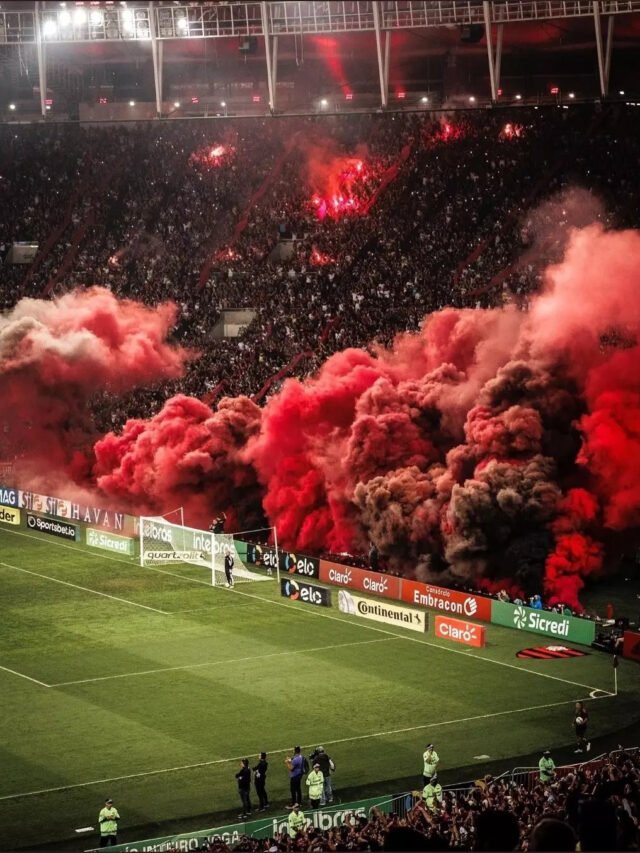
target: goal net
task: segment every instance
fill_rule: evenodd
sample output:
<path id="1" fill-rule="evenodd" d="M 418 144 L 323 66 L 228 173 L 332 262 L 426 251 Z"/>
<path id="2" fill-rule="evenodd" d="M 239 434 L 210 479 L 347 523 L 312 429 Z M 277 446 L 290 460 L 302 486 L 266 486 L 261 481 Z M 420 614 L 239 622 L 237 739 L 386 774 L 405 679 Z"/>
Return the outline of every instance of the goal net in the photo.
<path id="1" fill-rule="evenodd" d="M 165 517 L 140 517 L 140 565 L 146 567 L 187 564 L 197 566 L 207 570 L 214 586 L 266 580 L 279 577 L 279 559 L 274 560 L 275 566 L 256 566 L 250 559 L 252 546 L 250 540 L 275 540 L 274 528 L 233 533 L 215 533 L 169 522 Z M 277 555 L 277 544 L 274 549 Z"/>

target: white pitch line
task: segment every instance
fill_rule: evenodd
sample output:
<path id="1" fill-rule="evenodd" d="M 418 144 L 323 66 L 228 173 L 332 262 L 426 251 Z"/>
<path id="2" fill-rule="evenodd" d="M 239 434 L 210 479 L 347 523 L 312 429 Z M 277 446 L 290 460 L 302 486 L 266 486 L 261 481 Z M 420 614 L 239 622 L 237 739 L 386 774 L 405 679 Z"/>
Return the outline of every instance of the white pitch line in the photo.
<path id="1" fill-rule="evenodd" d="M 254 655 L 237 659 L 230 659 L 154 669 L 150 670 L 118 674 L 52 684 L 45 686 L 54 687 L 60 687 L 98 682 L 115 679 L 132 677 L 167 672 L 209 667 L 246 662 L 260 661 L 265 659 L 324 651 L 376 643 L 389 642 L 397 638 L 390 637 L 370 640 L 330 645 L 319 647 L 272 653 L 261 655 Z"/>
<path id="2" fill-rule="evenodd" d="M 4 562 L 0 562 L 0 566 L 2 566 L 63 585 L 117 601 L 132 606 L 140 608 L 164 615 L 168 615 L 168 612 L 142 604 L 92 589 L 59 579 L 29 570 Z"/>
<path id="3" fill-rule="evenodd" d="M 478 655 L 471 655 L 466 651 L 450 648 L 411 636 L 402 635 L 369 625 L 362 624 L 321 612 L 318 608 L 309 607 L 303 611 L 297 606 L 235 589 L 225 591 L 289 609 L 301 616 L 312 615 L 350 625 L 354 627 L 398 637 L 446 652 L 454 654 L 462 655 L 486 662 L 505 667 L 537 677 L 556 681 L 566 684 L 600 692 L 614 696 L 613 692 L 565 679 L 546 673 L 539 672 L 482 656 Z M 143 571 L 151 571 L 172 576 L 188 582 L 196 583 L 212 588 L 208 581 L 147 566 Z M 101 554 L 101 558 L 111 559 L 133 567 L 137 566 L 136 562 Z M 39 537 L 11 530 L 2 531 L 4 532 L 26 537 L 38 541 L 42 541 Z M 81 549 L 64 543 L 54 542 L 52 544 L 82 553 Z"/>
<path id="4" fill-rule="evenodd" d="M 433 722 L 404 728 L 375 732 L 338 739 L 321 739 L 323 743 L 332 746 L 339 744 L 394 735 L 470 722 L 502 716 L 552 708 L 572 704 L 574 700 L 563 700 L 563 701 L 507 710 L 437 722 Z M 226 764 L 231 762 L 238 763 L 244 755 L 167 768 L 163 768 L 110 778 L 101 779 L 21 793 L 0 796 L 0 801 L 24 798 L 39 795 L 66 791 L 101 784 L 108 784 L 156 775 L 160 775 Z M 274 755 L 292 751 L 290 747 L 266 750 L 269 754 Z M 313 744 L 301 744 L 303 749 L 312 748 L 318 741 L 317 737 Z"/>
<path id="5" fill-rule="evenodd" d="M 412 636 L 404 635 L 376 627 L 357 623 L 321 612 L 318 608 L 309 607 L 302 612 L 298 606 L 270 599 L 250 593 L 244 592 L 234 588 L 229 590 L 229 592 L 248 597 L 293 610 L 302 616 L 312 615 L 360 627 L 372 631 L 396 637 L 440 650 L 444 652 L 470 657 L 467 651 L 450 648 Z M 594 686 L 572 681 L 548 674 L 513 665 L 508 663 L 479 655 L 473 655 L 473 659 L 508 668 L 537 677 L 541 677 L 560 682 L 566 684 L 604 693 L 614 694 L 600 688 L 595 688 Z"/>
<path id="6" fill-rule="evenodd" d="M 0 665 L 0 669 L 10 673 L 14 675 L 27 680 L 43 687 L 47 688 L 52 686 L 34 678 L 9 668 L 5 666 Z"/>

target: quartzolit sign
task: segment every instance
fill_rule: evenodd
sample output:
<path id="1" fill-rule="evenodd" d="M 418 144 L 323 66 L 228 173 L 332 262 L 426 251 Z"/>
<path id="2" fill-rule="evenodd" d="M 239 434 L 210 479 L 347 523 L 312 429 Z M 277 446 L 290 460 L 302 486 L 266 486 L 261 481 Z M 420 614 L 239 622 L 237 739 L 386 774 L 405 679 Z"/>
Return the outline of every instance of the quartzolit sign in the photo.
<path id="1" fill-rule="evenodd" d="M 352 567 L 320 559 L 319 579 L 324 582 L 386 598 L 400 600 L 400 590 L 401 580 L 397 577 Z"/>
<path id="2" fill-rule="evenodd" d="M 487 622 L 491 621 L 491 599 L 445 588 L 408 580 L 402 580 L 401 596 L 402 600 L 413 605 L 441 611 L 449 615 L 459 616 Z"/>

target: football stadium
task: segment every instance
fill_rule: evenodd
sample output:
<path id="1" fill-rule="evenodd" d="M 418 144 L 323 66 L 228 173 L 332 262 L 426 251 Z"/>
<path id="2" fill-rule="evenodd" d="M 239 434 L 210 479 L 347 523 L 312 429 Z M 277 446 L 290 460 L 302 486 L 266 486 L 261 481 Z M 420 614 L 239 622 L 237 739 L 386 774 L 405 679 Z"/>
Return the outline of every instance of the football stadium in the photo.
<path id="1" fill-rule="evenodd" d="M 640 2 L 462 2 L 16 2 L 0 6 L 0 613 L 0 850 L 277 852 L 358 850 L 640 850 L 640 326 Z"/>

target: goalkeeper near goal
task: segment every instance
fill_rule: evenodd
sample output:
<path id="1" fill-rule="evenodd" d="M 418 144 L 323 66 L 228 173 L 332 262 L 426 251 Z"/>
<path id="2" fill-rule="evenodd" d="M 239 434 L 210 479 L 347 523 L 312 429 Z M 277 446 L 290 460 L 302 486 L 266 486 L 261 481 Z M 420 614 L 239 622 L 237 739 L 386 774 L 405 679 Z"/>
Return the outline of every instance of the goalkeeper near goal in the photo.
<path id="1" fill-rule="evenodd" d="M 224 564 L 224 568 L 226 579 L 226 585 L 229 589 L 234 587 L 233 573 L 234 565 L 234 559 L 228 546 L 225 549 Z"/>

